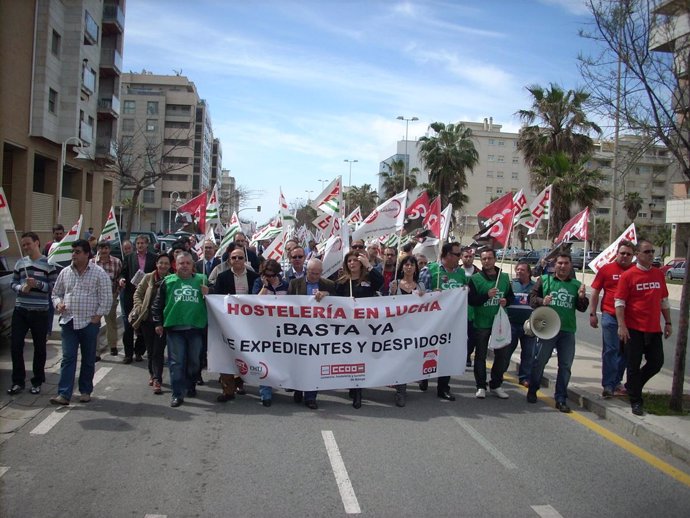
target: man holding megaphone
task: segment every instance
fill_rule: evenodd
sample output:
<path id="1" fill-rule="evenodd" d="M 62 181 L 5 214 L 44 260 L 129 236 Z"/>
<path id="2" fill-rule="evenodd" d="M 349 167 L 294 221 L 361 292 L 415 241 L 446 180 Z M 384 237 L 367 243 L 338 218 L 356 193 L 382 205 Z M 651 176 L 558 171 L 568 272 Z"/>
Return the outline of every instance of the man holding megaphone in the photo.
<path id="1" fill-rule="evenodd" d="M 536 353 L 530 376 L 527 398 L 528 403 L 536 403 L 537 399 L 536 393 L 540 385 L 544 369 L 552 354 L 553 348 L 557 350 L 558 367 L 555 391 L 556 408 L 562 412 L 570 414 L 571 410 L 567 404 L 567 388 L 571 374 L 571 369 L 575 353 L 576 311 L 584 312 L 588 309 L 589 302 L 586 296 L 585 286 L 571 276 L 572 268 L 572 259 L 568 253 L 560 252 L 556 258 L 554 275 L 543 275 L 539 278 L 530 295 L 530 305 L 535 308 L 543 306 L 549 306 L 555 310 L 560 320 L 560 330 L 552 339 L 537 338 Z"/>

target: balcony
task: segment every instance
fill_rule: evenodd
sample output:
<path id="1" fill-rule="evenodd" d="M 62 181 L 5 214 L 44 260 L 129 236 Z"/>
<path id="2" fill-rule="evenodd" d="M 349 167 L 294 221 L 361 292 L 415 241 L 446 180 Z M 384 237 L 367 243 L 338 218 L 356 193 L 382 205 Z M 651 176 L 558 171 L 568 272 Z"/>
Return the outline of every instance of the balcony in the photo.
<path id="1" fill-rule="evenodd" d="M 113 48 L 103 47 L 101 50 L 100 62 L 99 67 L 102 75 L 119 75 L 122 73 L 123 59 L 121 54 L 117 49 Z"/>
<path id="2" fill-rule="evenodd" d="M 102 22 L 104 34 L 121 34 L 124 32 L 125 20 L 125 16 L 123 11 L 119 5 L 105 5 L 103 8 L 103 17 Z"/>
<path id="3" fill-rule="evenodd" d="M 115 140 L 105 137 L 107 138 L 98 138 L 96 145 L 96 158 L 108 160 L 115 160 L 117 152 L 117 149 Z"/>
<path id="4" fill-rule="evenodd" d="M 690 14 L 685 13 L 680 15 L 671 16 L 665 19 L 660 19 L 658 23 L 654 23 L 650 29 L 649 44 L 650 51 L 672 52 L 677 48 L 676 41 L 680 38 L 690 34 Z"/>
<path id="5" fill-rule="evenodd" d="M 120 102 L 119 98 L 113 95 L 113 96 L 106 97 L 99 99 L 98 106 L 98 113 L 100 119 L 102 115 L 113 118 L 118 118 L 120 111 Z"/>
<path id="6" fill-rule="evenodd" d="M 80 132 L 79 136 L 82 141 L 90 145 L 93 141 L 93 138 L 94 130 L 93 126 L 84 121 L 80 121 Z"/>
<path id="7" fill-rule="evenodd" d="M 96 89 L 96 75 L 94 71 L 87 66 L 82 67 L 82 83 L 81 88 L 83 92 L 89 95 L 93 94 Z"/>

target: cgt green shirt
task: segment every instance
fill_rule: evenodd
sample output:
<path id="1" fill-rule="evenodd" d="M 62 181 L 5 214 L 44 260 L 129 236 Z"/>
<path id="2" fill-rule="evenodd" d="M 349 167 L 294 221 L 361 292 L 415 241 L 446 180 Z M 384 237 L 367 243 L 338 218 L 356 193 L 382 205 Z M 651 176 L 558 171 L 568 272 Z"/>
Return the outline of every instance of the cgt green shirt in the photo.
<path id="1" fill-rule="evenodd" d="M 578 297 L 578 291 L 581 285 L 580 281 L 574 279 L 570 279 L 563 281 L 559 279 L 554 275 L 545 275 L 541 277 L 543 296 L 551 295 L 552 301 L 549 307 L 553 308 L 559 315 L 561 323 L 561 331 L 576 333 L 576 313 Z"/>
<path id="2" fill-rule="evenodd" d="M 498 291 L 495 297 L 488 299 L 485 303 L 480 306 L 474 306 L 474 327 L 480 329 L 491 329 L 500 304 L 500 299 L 505 297 L 511 286 L 510 277 L 504 273 L 500 273 L 499 281 L 497 287 Z M 478 293 L 485 294 L 496 285 L 496 281 L 488 278 L 480 272 L 475 274 L 470 277 L 470 281 Z"/>
<path id="3" fill-rule="evenodd" d="M 195 328 L 204 328 L 207 324 L 207 310 L 201 288 L 204 283 L 206 276 L 201 274 L 195 274 L 186 280 L 181 278 L 176 274 L 166 276 L 164 281 L 166 292 L 165 306 L 163 310 L 163 327 L 168 328 L 180 327 Z"/>
<path id="4" fill-rule="evenodd" d="M 428 264 L 428 268 L 430 277 L 430 289 L 434 290 L 438 287 L 443 291 L 445 290 L 459 288 L 467 285 L 468 281 L 467 276 L 463 268 L 459 267 L 455 271 L 451 272 L 441 268 L 440 262 L 433 262 Z M 472 321 L 474 316 L 474 308 L 468 305 L 467 308 L 467 313 L 468 321 Z"/>

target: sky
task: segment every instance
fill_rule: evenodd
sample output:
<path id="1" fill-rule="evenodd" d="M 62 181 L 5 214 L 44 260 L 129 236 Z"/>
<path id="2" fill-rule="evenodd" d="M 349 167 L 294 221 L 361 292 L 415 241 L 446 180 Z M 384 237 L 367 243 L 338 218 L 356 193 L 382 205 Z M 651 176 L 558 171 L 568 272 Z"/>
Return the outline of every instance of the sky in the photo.
<path id="1" fill-rule="evenodd" d="M 277 212 L 280 187 L 290 204 L 318 196 L 325 181 L 342 174 L 345 186 L 349 181 L 349 164 L 344 160 L 358 160 L 352 164 L 352 185 L 378 185 L 379 162 L 396 153 L 396 142 L 405 137 L 405 123 L 395 117 L 420 118 L 408 124 L 410 141 L 425 135 L 431 122 L 481 121 L 489 116 L 507 132 L 520 129 L 514 112 L 531 107 L 526 85 L 556 83 L 568 89 L 583 85 L 577 67 L 578 53 L 592 54 L 590 43 L 577 34 L 591 22 L 582 0 L 418 0 L 412 1 L 336 0 L 129 0 L 126 5 L 124 71 L 174 75 L 178 71 L 195 83 L 199 94 L 209 104 L 214 136 L 221 140 L 223 169 L 230 169 L 238 184 L 256 193 L 246 206 L 262 205 L 262 214 L 250 209 L 240 215 L 262 223 Z"/>

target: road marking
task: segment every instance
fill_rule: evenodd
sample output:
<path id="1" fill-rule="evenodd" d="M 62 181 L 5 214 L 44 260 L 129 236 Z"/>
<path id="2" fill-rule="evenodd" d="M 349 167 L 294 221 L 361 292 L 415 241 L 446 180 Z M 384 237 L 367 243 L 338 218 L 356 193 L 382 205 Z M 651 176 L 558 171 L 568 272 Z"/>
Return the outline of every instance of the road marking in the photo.
<path id="1" fill-rule="evenodd" d="M 146 518 L 167 518 L 167 515 L 155 514 L 147 514 L 143 517 Z"/>
<path id="2" fill-rule="evenodd" d="M 551 505 L 541 505 L 537 506 L 530 506 L 541 518 L 563 518 L 561 514 L 556 511 Z"/>
<path id="3" fill-rule="evenodd" d="M 345 510 L 346 514 L 360 514 L 361 510 L 356 496 L 340 453 L 332 431 L 327 431 L 323 430 L 322 435 L 332 468 L 341 497 Z"/>
<path id="4" fill-rule="evenodd" d="M 2 477 L 10 468 L 8 467 L 0 466 L 0 477 Z"/>
<path id="5" fill-rule="evenodd" d="M 475 429 L 460 418 L 456 416 L 451 416 L 459 425 L 489 453 L 508 470 L 516 470 L 517 466 L 504 455 L 500 451 Z"/>
<path id="6" fill-rule="evenodd" d="M 69 413 L 70 407 L 68 406 L 57 409 L 45 418 L 40 424 L 30 431 L 30 435 L 42 435 L 47 433 L 61 420 Z M 103 367 L 94 373 L 94 379 L 93 383 L 94 387 L 113 369 L 110 367 Z"/>

